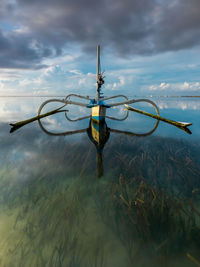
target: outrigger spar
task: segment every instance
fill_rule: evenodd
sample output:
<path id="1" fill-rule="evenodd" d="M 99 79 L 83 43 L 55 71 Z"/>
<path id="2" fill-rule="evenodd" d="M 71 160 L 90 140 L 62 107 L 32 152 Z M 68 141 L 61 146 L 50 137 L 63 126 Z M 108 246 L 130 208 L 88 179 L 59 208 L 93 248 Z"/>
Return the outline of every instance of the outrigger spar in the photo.
<path id="1" fill-rule="evenodd" d="M 96 98 L 91 98 L 88 96 L 84 96 L 75 94 L 71 94 L 67 95 L 65 99 L 50 99 L 44 102 L 40 107 L 38 111 L 38 115 L 30 119 L 10 124 L 12 127 L 9 132 L 13 132 L 18 129 L 25 125 L 34 121 L 38 120 L 41 127 L 41 119 L 48 116 L 58 113 L 63 112 L 65 113 L 65 117 L 70 121 L 77 121 L 90 118 L 97 123 L 104 122 L 106 117 L 108 119 L 121 121 L 126 119 L 130 111 L 136 112 L 148 116 L 157 120 L 157 126 L 160 120 L 162 121 L 175 126 L 183 130 L 189 134 L 191 134 L 191 132 L 187 127 L 193 124 L 192 123 L 178 122 L 161 117 L 157 105 L 152 101 L 148 99 L 129 99 L 124 95 L 117 95 L 108 97 L 104 97 L 101 88 L 104 83 L 104 79 L 103 74 L 100 69 L 100 44 L 97 47 L 97 89 Z M 70 119 L 68 115 L 68 110 L 62 109 L 68 105 L 72 105 L 81 106 L 87 108 L 91 108 L 91 115 L 86 116 L 75 119 Z M 122 106 L 123 104 L 125 107 L 126 113 L 125 117 L 120 119 L 115 117 L 106 116 L 106 109 L 117 106 Z M 157 114 L 157 115 L 152 114 L 129 106 L 131 104 L 137 103 L 140 102 L 145 102 L 153 106 Z M 62 106 L 47 113 L 41 114 L 43 107 L 51 102 L 57 102 L 62 103 Z M 124 98 L 125 101 L 108 104 L 105 103 L 105 101 L 110 99 L 114 99 L 116 98 Z M 72 101 L 70 97 L 82 99 L 89 100 L 88 105 L 82 102 Z M 74 132 L 78 132 L 82 131 L 80 130 Z"/>

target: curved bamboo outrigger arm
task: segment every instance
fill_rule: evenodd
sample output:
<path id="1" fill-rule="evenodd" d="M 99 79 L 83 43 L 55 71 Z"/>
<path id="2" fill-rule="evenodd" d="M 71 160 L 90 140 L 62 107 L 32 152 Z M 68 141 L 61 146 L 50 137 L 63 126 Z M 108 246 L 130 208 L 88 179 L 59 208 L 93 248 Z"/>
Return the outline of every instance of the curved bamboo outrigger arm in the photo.
<path id="1" fill-rule="evenodd" d="M 117 96 L 105 97 L 103 99 L 104 101 L 107 100 L 115 98 L 123 97 L 123 99 L 124 97 L 127 101 L 128 99 L 129 98 L 124 95 L 115 95 Z"/>
<path id="2" fill-rule="evenodd" d="M 38 122 L 41 129 L 42 130 L 47 134 L 53 136 L 63 136 L 76 134 L 81 133 L 83 133 L 87 131 L 87 128 L 73 131 L 68 131 L 60 133 L 54 133 L 47 130 L 43 125 L 40 119 L 40 117 L 43 115 L 40 115 L 43 108 L 47 103 L 52 102 L 54 101 L 52 100 L 48 100 L 44 102 L 40 107 L 38 111 L 38 118 L 39 116 Z M 68 101 L 64 100 L 60 100 L 64 102 L 64 103 L 68 103 Z M 68 120 L 71 121 L 66 115 L 66 111 L 65 110 L 65 115 Z M 80 120 L 84 118 L 82 118 L 77 119 Z"/>
<path id="3" fill-rule="evenodd" d="M 73 105 L 77 105 L 87 107 L 87 105 L 83 103 L 71 101 L 66 99 L 70 97 L 70 96 L 74 96 L 86 99 L 90 99 L 88 97 L 80 96 L 75 94 L 71 94 L 69 95 L 63 100 L 58 100 L 61 102 L 65 103 L 65 105 L 71 104 Z M 70 119 L 68 115 L 67 116 L 68 109 L 67 111 L 66 109 L 65 114 L 66 119 L 72 122 L 78 121 L 92 117 L 90 116 L 91 115 L 82 117 L 75 119 Z M 50 102 L 54 102 L 55 101 L 53 98 L 52 100 L 48 100 L 43 103 L 40 107 L 38 111 L 38 116 L 42 116 L 40 114 L 44 106 Z"/>
<path id="4" fill-rule="evenodd" d="M 74 122 L 86 119 L 91 118 L 91 115 L 86 116 L 77 118 L 75 119 L 70 119 L 67 113 L 68 112 L 65 112 L 65 116 L 68 121 L 73 122 Z"/>
<path id="5" fill-rule="evenodd" d="M 184 122 L 179 122 L 168 119 L 165 118 L 160 116 L 159 110 L 157 106 L 153 101 L 146 99 L 139 99 L 137 100 L 133 99 L 127 101 L 115 103 L 110 105 L 112 107 L 121 105 L 125 105 L 125 110 L 127 110 L 139 113 L 150 117 L 167 123 L 175 126 L 189 134 L 193 134 L 192 133 L 187 127 L 191 125 L 192 125 L 192 123 Z M 138 102 L 145 102 L 149 103 L 155 107 L 157 114 L 157 115 L 152 114 L 135 108 L 129 106 L 128 104 L 138 103 L 136 102 Z"/>
<path id="6" fill-rule="evenodd" d="M 47 134 L 53 136 L 62 136 L 73 135 L 81 133 L 85 133 L 87 130 L 87 128 L 82 129 L 73 131 L 69 131 L 58 133 L 54 133 L 47 130 L 43 125 L 40 120 L 39 118 L 38 123 L 39 125 L 42 131 L 43 131 Z"/>
<path id="7" fill-rule="evenodd" d="M 121 102 L 110 104 L 111 107 L 123 105 L 136 103 L 141 102 L 146 102 L 154 106 L 158 115 L 159 115 L 159 110 L 156 104 L 152 101 L 148 99 L 136 99 L 138 100 L 134 99 L 130 99 L 132 100 L 129 100 Z"/>
<path id="8" fill-rule="evenodd" d="M 87 104 L 79 102 L 68 100 L 63 100 L 63 104 L 64 103 L 67 105 L 75 105 L 85 107 L 87 107 Z"/>
<path id="9" fill-rule="evenodd" d="M 122 118 L 118 118 L 110 116 L 105 116 L 105 118 L 117 121 L 123 121 L 127 119 L 129 114 L 129 110 L 127 110 L 126 115 Z"/>
<path id="10" fill-rule="evenodd" d="M 92 100 L 93 99 L 88 96 L 84 96 L 76 94 L 70 94 L 66 96 L 65 101 L 69 101 L 67 100 L 71 97 L 75 97 L 88 100 Z"/>
<path id="11" fill-rule="evenodd" d="M 110 116 L 105 116 L 105 118 L 117 121 L 122 121 L 126 120 L 129 114 L 129 112 L 127 109 L 126 115 L 122 118 L 118 118 Z M 117 96 L 106 97 L 102 98 L 103 101 L 112 99 L 117 98 L 123 97 L 124 98 L 128 101 L 128 97 L 127 97 L 124 95 L 115 95 Z M 109 104 L 110 107 L 112 104 Z"/>
<path id="12" fill-rule="evenodd" d="M 142 102 L 146 102 L 152 105 L 153 105 L 154 109 L 155 108 L 157 115 L 159 115 L 159 110 L 157 106 L 153 101 L 146 99 L 140 99 L 136 100 L 132 99 L 133 100 L 128 100 L 124 102 L 120 102 L 112 104 L 109 105 L 111 106 L 115 106 L 126 105 L 123 103 L 133 103 Z M 121 119 L 120 119 L 113 117 L 106 116 L 106 118 L 113 120 L 119 121 L 123 121 L 124 120 L 128 117 L 129 113 L 128 114 L 129 109 L 128 108 L 124 109 L 127 110 L 127 113 L 125 117 Z M 124 97 L 127 99 L 128 99 L 125 95 Z M 120 95 L 120 97 L 122 96 L 124 95 Z M 110 97 L 113 98 L 115 97 Z"/>
<path id="13" fill-rule="evenodd" d="M 15 123 L 11 123 L 10 126 L 12 126 L 10 130 L 10 134 L 11 133 L 28 124 L 41 119 L 48 116 L 59 113 L 64 112 L 65 112 L 65 116 L 69 110 L 60 110 L 67 105 L 76 105 L 80 106 L 87 107 L 87 104 L 86 104 L 79 102 L 67 100 L 68 97 L 73 95 L 78 97 L 83 98 L 88 100 L 89 98 L 87 97 L 75 95 L 76 94 L 70 94 L 72 95 L 68 95 L 66 99 L 58 100 L 60 99 L 50 99 L 44 102 L 43 102 L 38 111 L 38 115 L 29 119 Z M 49 112 L 42 114 L 42 115 L 40 114 L 42 109 L 46 104 L 53 102 L 57 102 L 65 104 L 60 107 Z M 81 119 L 84 119 L 89 117 L 85 117 Z"/>
<path id="14" fill-rule="evenodd" d="M 84 96 L 75 94 L 70 94 L 66 96 L 65 101 L 69 102 L 68 98 L 69 99 L 71 97 L 75 97 L 88 100 L 92 100 L 93 99 L 88 96 Z M 81 117 L 74 119 L 69 118 L 68 114 L 66 113 L 68 112 L 65 112 L 65 116 L 68 121 L 73 122 L 74 122 L 90 118 L 92 116 L 90 115 L 87 116 Z"/>
<path id="15" fill-rule="evenodd" d="M 151 135 L 157 128 L 159 124 L 159 120 L 158 119 L 154 127 L 149 131 L 145 133 L 136 133 L 128 131 L 124 131 L 116 129 L 113 129 L 109 128 L 109 131 L 115 133 L 120 134 L 124 134 L 130 136 L 144 137 L 147 136 Z"/>
<path id="16" fill-rule="evenodd" d="M 179 122 L 167 119 L 160 116 L 159 114 L 157 115 L 152 114 L 135 108 L 131 107 L 126 104 L 125 105 L 126 109 L 124 110 L 128 110 L 142 114 L 146 116 L 148 116 L 152 118 L 156 119 L 160 121 L 162 121 L 175 126 L 189 134 L 193 134 L 192 133 L 187 127 L 193 124 L 191 123 L 183 122 Z"/>

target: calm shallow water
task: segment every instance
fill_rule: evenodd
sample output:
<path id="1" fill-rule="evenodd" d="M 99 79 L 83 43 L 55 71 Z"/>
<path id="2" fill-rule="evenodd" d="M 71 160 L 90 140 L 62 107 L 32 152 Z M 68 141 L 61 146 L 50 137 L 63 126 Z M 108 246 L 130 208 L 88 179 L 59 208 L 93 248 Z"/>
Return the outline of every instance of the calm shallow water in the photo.
<path id="1" fill-rule="evenodd" d="M 9 135 L 9 123 L 25 119 L 35 115 L 38 108 L 45 98 L 0 98 L 0 160 L 1 164 L 0 173 L 0 266 L 68 266 L 72 267 L 93 266 L 101 267 L 114 266 L 197 266 L 200 260 L 199 256 L 200 236 L 199 230 L 200 222 L 199 198 L 200 186 L 200 147 L 199 143 L 200 129 L 200 99 L 160 98 L 154 99 L 160 108 L 160 112 L 162 116 L 176 120 L 193 122 L 191 128 L 192 136 L 173 126 L 160 122 L 158 127 L 152 135 L 144 137 L 130 136 L 111 132 L 103 151 L 102 163 L 99 158 L 95 146 L 90 140 L 86 132 L 77 135 L 56 137 L 47 135 L 41 130 L 37 122 L 28 125 Z M 149 131 L 155 124 L 152 118 L 144 118 L 142 115 L 131 113 L 126 121 L 119 122 L 107 120 L 108 128 L 140 133 Z M 89 120 L 71 123 L 66 120 L 63 114 L 58 114 L 45 120 L 45 126 L 55 132 L 89 128 Z M 108 111 L 109 115 L 123 116 L 123 109 L 116 109 L 112 111 Z M 83 110 L 70 109 L 70 117 L 76 117 L 80 112 L 85 114 Z M 102 177 L 98 178 L 99 172 L 103 173 Z M 150 107 L 145 107 L 150 112 Z"/>

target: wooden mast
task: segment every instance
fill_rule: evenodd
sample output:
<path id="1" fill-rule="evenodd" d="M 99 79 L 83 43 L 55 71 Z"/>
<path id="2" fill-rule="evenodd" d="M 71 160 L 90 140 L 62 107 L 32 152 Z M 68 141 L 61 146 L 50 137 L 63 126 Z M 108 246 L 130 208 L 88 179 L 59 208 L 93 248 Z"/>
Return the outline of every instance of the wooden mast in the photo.
<path id="1" fill-rule="evenodd" d="M 100 87 L 99 80 L 99 76 L 100 72 L 99 74 L 100 68 L 100 45 L 98 45 L 97 48 L 97 95 L 96 99 L 98 103 L 100 96 Z"/>

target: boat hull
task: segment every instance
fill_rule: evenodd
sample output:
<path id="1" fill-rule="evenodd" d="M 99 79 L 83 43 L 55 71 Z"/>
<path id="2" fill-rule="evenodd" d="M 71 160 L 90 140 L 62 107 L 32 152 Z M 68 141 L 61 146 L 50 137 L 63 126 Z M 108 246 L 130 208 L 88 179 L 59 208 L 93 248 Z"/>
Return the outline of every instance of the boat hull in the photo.
<path id="1" fill-rule="evenodd" d="M 98 122 L 98 121 L 102 121 L 105 120 L 106 112 L 106 107 L 101 105 L 96 105 L 98 106 L 92 107 L 92 119 Z"/>

